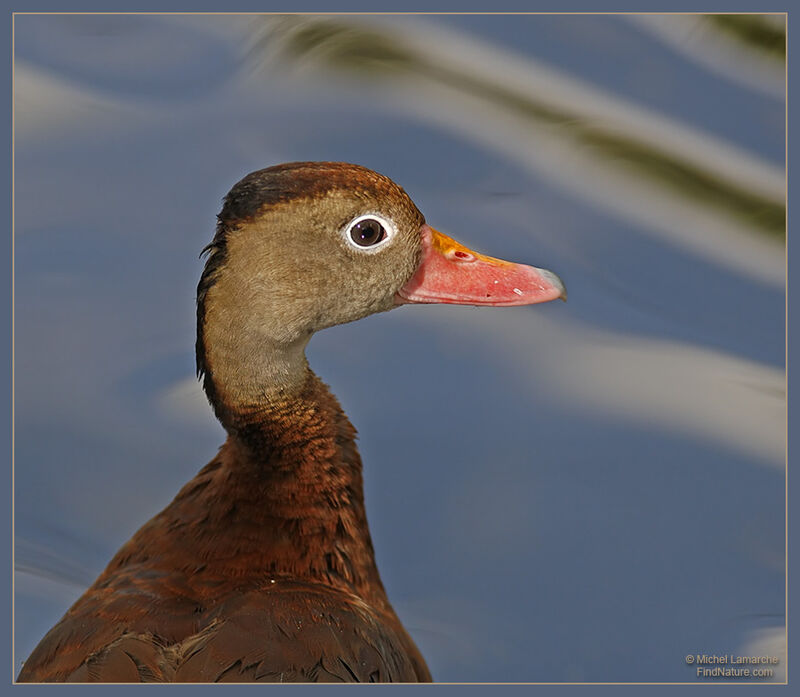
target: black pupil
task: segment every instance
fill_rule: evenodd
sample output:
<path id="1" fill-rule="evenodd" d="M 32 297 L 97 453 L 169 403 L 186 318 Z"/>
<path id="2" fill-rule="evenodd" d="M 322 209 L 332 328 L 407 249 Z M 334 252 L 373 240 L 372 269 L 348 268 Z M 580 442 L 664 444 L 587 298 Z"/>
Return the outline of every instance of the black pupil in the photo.
<path id="1" fill-rule="evenodd" d="M 357 244 L 364 247 L 371 246 L 381 241 L 385 236 L 385 232 L 383 227 L 377 220 L 371 219 L 364 219 L 353 225 L 350 231 L 351 238 Z"/>

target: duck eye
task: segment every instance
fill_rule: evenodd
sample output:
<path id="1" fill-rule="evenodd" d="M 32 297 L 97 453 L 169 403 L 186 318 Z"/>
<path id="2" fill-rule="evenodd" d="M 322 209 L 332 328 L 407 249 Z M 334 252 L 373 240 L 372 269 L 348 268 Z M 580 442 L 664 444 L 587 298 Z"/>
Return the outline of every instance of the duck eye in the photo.
<path id="1" fill-rule="evenodd" d="M 373 218 L 365 218 L 358 221 L 351 226 L 349 232 L 350 237 L 355 244 L 361 247 L 369 247 L 377 244 L 385 239 L 387 235 L 384 226 L 377 220 Z"/>

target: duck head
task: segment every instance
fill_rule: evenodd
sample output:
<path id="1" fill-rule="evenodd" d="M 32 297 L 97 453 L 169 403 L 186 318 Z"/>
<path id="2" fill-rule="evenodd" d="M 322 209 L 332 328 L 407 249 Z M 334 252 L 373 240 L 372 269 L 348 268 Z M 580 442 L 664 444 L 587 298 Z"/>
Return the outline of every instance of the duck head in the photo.
<path id="1" fill-rule="evenodd" d="M 563 283 L 551 271 L 491 258 L 473 251 L 431 228 L 405 191 L 390 179 L 358 165 L 328 162 L 300 162 L 279 165 L 254 172 L 240 180 L 226 196 L 212 243 L 206 249 L 208 257 L 198 289 L 197 373 L 204 375 L 204 386 L 220 419 L 220 404 L 253 403 L 294 388 L 307 371 L 303 349 L 313 332 L 410 303 L 440 303 L 501 306 L 531 304 L 566 297 Z"/>

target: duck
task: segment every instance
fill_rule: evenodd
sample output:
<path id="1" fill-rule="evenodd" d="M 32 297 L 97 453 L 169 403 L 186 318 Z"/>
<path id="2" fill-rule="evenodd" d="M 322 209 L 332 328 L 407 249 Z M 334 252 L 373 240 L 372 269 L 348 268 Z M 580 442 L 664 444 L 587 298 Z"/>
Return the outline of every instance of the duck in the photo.
<path id="1" fill-rule="evenodd" d="M 429 226 L 407 193 L 395 181 L 362 166 L 341 162 L 291 162 L 252 172 L 235 184 L 224 199 L 197 289 L 196 371 L 212 408 L 228 435 L 218 454 L 118 551 L 98 578 L 36 646 L 19 672 L 18 682 L 430 682 L 432 677 L 425 660 L 390 603 L 377 568 L 365 510 L 362 471 L 355 430 L 334 395 L 309 367 L 304 350 L 315 331 L 407 305 L 439 303 L 484 306 L 516 306 L 567 298 L 563 281 L 552 271 L 484 256 Z"/>

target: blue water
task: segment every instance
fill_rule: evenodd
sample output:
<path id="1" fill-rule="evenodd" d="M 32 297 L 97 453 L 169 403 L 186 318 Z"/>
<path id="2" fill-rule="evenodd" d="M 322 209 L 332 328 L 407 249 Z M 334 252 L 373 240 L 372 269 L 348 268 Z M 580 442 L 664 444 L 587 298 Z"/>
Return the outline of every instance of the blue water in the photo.
<path id="1" fill-rule="evenodd" d="M 225 436 L 208 411 L 164 407 L 168 391 L 194 374 L 194 291 L 222 197 L 243 174 L 284 160 L 351 160 L 383 172 L 405 187 L 432 225 L 485 252 L 554 269 L 567 282 L 570 302 L 509 309 L 409 307 L 323 332 L 311 341 L 308 360 L 337 394 L 360 433 L 368 511 L 381 574 L 394 605 L 440 681 L 693 681 L 685 654 L 739 651 L 759 628 L 781 629 L 784 609 L 784 479 L 780 423 L 764 418 L 764 406 L 781 415 L 784 356 L 784 286 L 658 234 L 450 124 L 398 109 L 392 86 L 341 77 L 329 82 L 272 63 L 254 78 L 242 49 L 242 35 L 229 17 L 19 17 L 16 21 L 16 65 L 21 83 L 34 69 L 52 82 L 32 86 L 41 101 L 17 100 L 16 185 L 16 661 L 17 667 L 125 540 L 213 456 Z M 741 149 L 753 158 L 782 168 L 784 103 L 706 70 L 621 17 L 439 17 L 420 20 L 544 63 L 614 96 L 651 109 Z M 623 360 L 609 389 L 607 363 L 592 363 L 610 346 L 633 348 L 650 364 L 642 397 Z M 715 391 L 741 400 L 733 409 Z M 751 439 L 740 434 L 756 422 Z"/>

